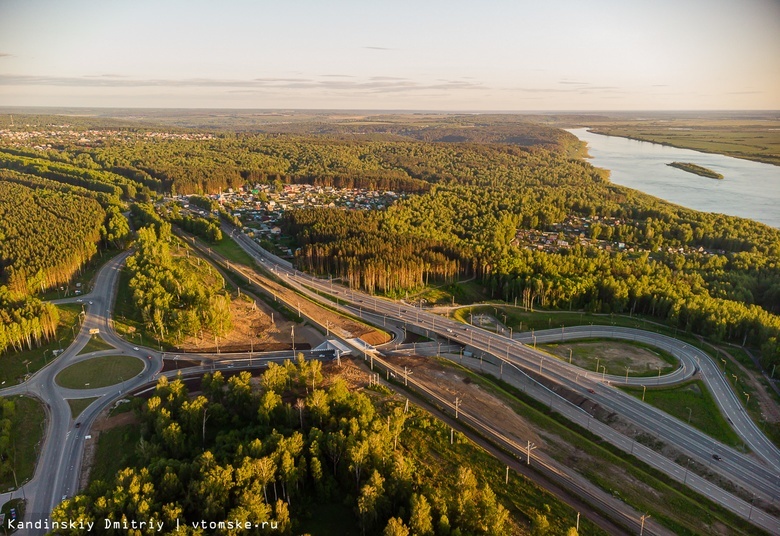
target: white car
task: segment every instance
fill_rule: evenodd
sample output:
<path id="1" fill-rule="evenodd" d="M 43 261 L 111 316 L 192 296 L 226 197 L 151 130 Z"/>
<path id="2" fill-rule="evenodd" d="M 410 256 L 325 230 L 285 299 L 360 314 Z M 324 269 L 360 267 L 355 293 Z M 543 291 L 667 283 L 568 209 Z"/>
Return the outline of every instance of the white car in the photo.
<path id="1" fill-rule="evenodd" d="M 138 351 L 140 349 L 138 347 L 134 347 L 133 349 L 134 351 Z"/>

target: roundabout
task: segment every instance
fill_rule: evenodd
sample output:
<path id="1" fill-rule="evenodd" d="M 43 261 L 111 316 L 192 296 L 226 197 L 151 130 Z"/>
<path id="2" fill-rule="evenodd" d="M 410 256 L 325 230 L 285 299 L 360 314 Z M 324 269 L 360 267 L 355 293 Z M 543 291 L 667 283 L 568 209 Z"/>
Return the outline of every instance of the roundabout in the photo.
<path id="1" fill-rule="evenodd" d="M 55 379 L 56 383 L 62 387 L 69 389 L 93 389 L 105 387 L 121 383 L 134 377 L 141 373 L 144 368 L 144 363 L 140 358 L 124 355 L 107 355 L 83 360 L 69 366 L 58 373 Z"/>

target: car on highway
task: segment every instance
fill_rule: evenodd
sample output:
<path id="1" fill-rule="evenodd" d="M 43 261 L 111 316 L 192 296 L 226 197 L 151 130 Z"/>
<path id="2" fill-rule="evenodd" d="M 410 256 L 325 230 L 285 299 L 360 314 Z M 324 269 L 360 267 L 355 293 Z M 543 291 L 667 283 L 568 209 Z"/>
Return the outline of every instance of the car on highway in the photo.
<path id="1" fill-rule="evenodd" d="M 135 351 L 137 351 L 140 349 L 137 347 L 133 347 L 134 352 Z"/>
<path id="2" fill-rule="evenodd" d="M 75 427 L 78 428 L 81 426 L 81 422 L 76 422 Z"/>
<path id="3" fill-rule="evenodd" d="M 595 393 L 595 391 L 591 388 L 589 388 L 588 391 L 590 393 Z"/>
<path id="4" fill-rule="evenodd" d="M 76 300 L 76 301 L 80 303 L 84 301 L 80 298 Z"/>
<path id="5" fill-rule="evenodd" d="M 150 360 L 152 360 L 152 356 L 151 355 L 147 355 L 147 359 Z"/>
<path id="6" fill-rule="evenodd" d="M 719 455 L 715 454 L 712 455 L 712 456 L 716 461 L 720 461 L 722 459 Z"/>
<path id="7" fill-rule="evenodd" d="M 89 301 L 89 305 L 92 305 L 94 303 L 91 301 Z"/>

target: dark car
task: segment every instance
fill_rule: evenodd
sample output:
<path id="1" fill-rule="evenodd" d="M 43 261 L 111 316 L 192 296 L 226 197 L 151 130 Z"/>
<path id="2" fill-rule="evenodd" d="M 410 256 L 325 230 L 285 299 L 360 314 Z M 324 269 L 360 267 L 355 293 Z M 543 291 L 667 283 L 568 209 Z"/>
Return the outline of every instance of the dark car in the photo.
<path id="1" fill-rule="evenodd" d="M 81 425 L 80 421 L 79 423 L 78 421 L 75 425 L 76 428 L 79 428 Z"/>
<path id="2" fill-rule="evenodd" d="M 595 392 L 594 390 L 589 388 L 588 391 L 590 393 L 595 393 Z"/>
<path id="3" fill-rule="evenodd" d="M 712 456 L 714 460 L 720 461 L 722 459 L 719 455 L 715 454 L 712 455 Z"/>

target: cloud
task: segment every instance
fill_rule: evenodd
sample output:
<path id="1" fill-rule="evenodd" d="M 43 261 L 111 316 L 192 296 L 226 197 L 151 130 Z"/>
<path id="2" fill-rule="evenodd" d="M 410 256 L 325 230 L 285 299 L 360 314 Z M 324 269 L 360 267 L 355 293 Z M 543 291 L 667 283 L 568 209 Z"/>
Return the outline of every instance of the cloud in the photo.
<path id="1" fill-rule="evenodd" d="M 0 58 L 7 57 L 12 57 L 13 55 L 9 53 L 6 53 L 0 52 Z"/>
<path id="2" fill-rule="evenodd" d="M 373 46 L 365 46 L 361 48 L 372 50 L 387 51 L 393 50 L 397 50 L 393 48 L 392 48 Z"/>
<path id="3" fill-rule="evenodd" d="M 366 80 L 359 80 L 347 75 L 323 76 L 318 79 L 310 78 L 287 78 L 265 77 L 250 79 L 224 79 L 202 78 L 178 79 L 139 79 L 113 74 L 95 75 L 76 77 L 40 76 L 0 74 L 0 85 L 11 86 L 48 86 L 126 88 L 147 87 L 192 88 L 224 88 L 236 90 L 242 89 L 248 92 L 261 92 L 269 90 L 305 90 L 359 92 L 376 94 L 427 91 L 488 89 L 479 82 L 459 80 L 438 80 L 433 83 L 423 83 L 404 78 L 385 76 L 372 77 Z"/>

